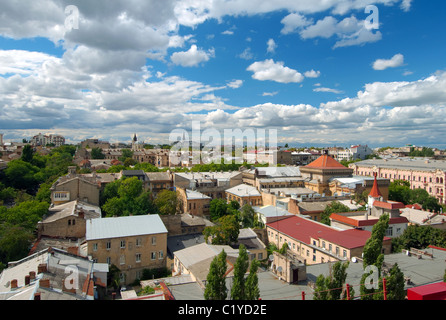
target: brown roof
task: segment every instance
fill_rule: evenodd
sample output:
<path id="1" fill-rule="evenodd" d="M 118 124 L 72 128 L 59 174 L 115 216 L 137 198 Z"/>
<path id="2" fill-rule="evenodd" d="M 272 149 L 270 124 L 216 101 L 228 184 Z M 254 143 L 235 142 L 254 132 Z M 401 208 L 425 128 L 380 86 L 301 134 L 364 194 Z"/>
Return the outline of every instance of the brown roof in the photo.
<path id="1" fill-rule="evenodd" d="M 330 156 L 326 154 L 324 154 L 314 161 L 304 167 L 308 168 L 312 168 L 329 169 L 348 169 L 343 165 L 341 164 Z"/>

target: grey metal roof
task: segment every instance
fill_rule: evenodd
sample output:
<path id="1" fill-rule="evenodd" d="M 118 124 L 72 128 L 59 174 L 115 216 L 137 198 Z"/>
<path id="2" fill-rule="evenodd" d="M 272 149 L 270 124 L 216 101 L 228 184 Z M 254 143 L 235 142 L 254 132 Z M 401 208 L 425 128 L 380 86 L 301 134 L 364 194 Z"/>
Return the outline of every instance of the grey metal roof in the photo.
<path id="1" fill-rule="evenodd" d="M 446 171 L 446 161 L 442 160 L 423 159 L 417 158 L 413 159 L 408 157 L 402 157 L 404 158 L 392 159 L 370 159 L 354 163 L 354 165 L 358 166 L 371 167 L 375 166 L 383 168 L 395 168 L 411 170 L 420 171 L 434 171 L 438 169 L 441 170 Z"/>
<path id="2" fill-rule="evenodd" d="M 89 220 L 86 225 L 86 240 L 106 239 L 111 238 L 125 237 L 142 235 L 166 233 L 168 232 L 159 215 L 143 215 L 139 216 L 133 216 L 119 217 L 96 219 Z"/>

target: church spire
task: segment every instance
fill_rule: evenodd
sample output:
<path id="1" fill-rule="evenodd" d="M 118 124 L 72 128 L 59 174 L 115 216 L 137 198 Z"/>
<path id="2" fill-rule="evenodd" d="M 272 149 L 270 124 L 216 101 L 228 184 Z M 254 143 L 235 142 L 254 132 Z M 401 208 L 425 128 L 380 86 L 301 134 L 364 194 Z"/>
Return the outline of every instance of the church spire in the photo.
<path id="1" fill-rule="evenodd" d="M 372 187 L 371 192 L 369 194 L 370 197 L 372 197 L 376 199 L 382 197 L 382 195 L 378 187 L 377 178 L 377 174 L 375 171 L 374 176 L 374 183 Z"/>

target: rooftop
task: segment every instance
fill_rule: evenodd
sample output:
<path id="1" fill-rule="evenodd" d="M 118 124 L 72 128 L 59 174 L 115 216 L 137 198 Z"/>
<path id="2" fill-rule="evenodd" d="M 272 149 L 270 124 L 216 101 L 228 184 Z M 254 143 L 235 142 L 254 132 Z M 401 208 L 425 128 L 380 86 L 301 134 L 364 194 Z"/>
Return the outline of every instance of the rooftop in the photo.
<path id="1" fill-rule="evenodd" d="M 348 169 L 330 156 L 326 154 L 324 154 L 314 161 L 304 167 L 305 168 L 326 169 Z"/>
<path id="2" fill-rule="evenodd" d="M 401 157 L 403 158 L 391 159 L 370 159 L 362 161 L 352 164 L 354 166 L 371 167 L 375 166 L 381 168 L 388 168 L 395 169 L 395 168 L 411 170 L 420 171 L 430 171 L 441 170 L 446 171 L 446 161 L 442 160 L 416 159 L 414 159 L 407 157 Z"/>
<path id="3" fill-rule="evenodd" d="M 340 230 L 312 220 L 297 216 L 292 216 L 275 222 L 269 223 L 266 225 L 272 228 L 295 239 L 304 243 L 310 244 L 312 239 L 325 239 L 346 248 L 350 249 L 364 246 L 371 234 L 369 231 L 356 229 L 344 230 Z M 391 239 L 386 237 L 385 240 Z"/>
<path id="4" fill-rule="evenodd" d="M 87 241 L 91 240 L 113 238 L 136 236 L 141 235 L 167 233 L 168 232 L 159 215 L 142 215 L 138 216 L 130 216 L 95 219 L 89 220 L 86 225 L 86 239 Z"/>
<path id="5" fill-rule="evenodd" d="M 191 190 L 190 189 L 186 189 L 186 196 L 187 200 L 193 200 L 206 199 L 210 199 L 212 198 L 200 192 Z"/>
<path id="6" fill-rule="evenodd" d="M 261 196 L 260 192 L 254 187 L 249 185 L 243 184 L 241 184 L 234 187 L 227 189 L 226 192 L 233 194 L 240 197 L 259 196 Z"/>

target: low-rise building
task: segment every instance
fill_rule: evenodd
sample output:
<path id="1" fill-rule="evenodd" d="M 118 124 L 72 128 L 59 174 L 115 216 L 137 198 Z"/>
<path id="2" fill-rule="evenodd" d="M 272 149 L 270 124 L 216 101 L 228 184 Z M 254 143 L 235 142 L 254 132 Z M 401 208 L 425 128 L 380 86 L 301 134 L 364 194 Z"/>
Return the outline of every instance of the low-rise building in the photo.
<path id="1" fill-rule="evenodd" d="M 262 206 L 262 196 L 260 192 L 254 187 L 249 185 L 241 184 L 240 185 L 230 188 L 225 191 L 226 197 L 227 202 L 235 201 L 239 203 L 242 208 L 245 204 L 249 204 L 252 206 Z"/>
<path id="2" fill-rule="evenodd" d="M 0 279 L 0 300 L 90 300 L 99 299 L 103 297 L 106 291 L 108 269 L 107 265 L 97 264 L 86 258 L 78 256 L 56 248 L 47 248 L 22 259 L 8 264 L 8 268 L 2 271 Z"/>
<path id="3" fill-rule="evenodd" d="M 90 205 L 77 200 L 50 207 L 47 214 L 38 223 L 38 237 L 67 238 L 76 238 L 74 239 L 84 238 L 86 233 L 86 220 L 101 218 L 101 209 L 97 206 Z"/>
<path id="4" fill-rule="evenodd" d="M 141 279 L 143 270 L 146 269 L 161 268 L 166 267 L 167 235 L 168 232 L 159 215 L 142 215 L 140 216 L 116 217 L 112 218 L 92 219 L 87 222 L 86 234 L 87 250 L 89 256 L 96 262 L 104 263 L 117 266 L 120 270 L 120 280 L 122 284 L 127 284 L 131 283 L 137 279 Z"/>
<path id="5" fill-rule="evenodd" d="M 274 243 L 279 249 L 286 243 L 288 248 L 288 253 L 296 259 L 309 265 L 334 261 L 348 261 L 354 257 L 361 257 L 363 252 L 364 246 L 371 235 L 370 231 L 357 229 L 341 230 L 311 220 L 303 217 L 293 216 L 282 219 L 274 222 L 268 223 L 266 227 L 268 236 L 268 243 Z M 385 237 L 383 241 L 383 252 L 387 254 L 391 252 L 391 238 Z"/>
<path id="6" fill-rule="evenodd" d="M 182 212 L 190 214 L 194 216 L 209 216 L 209 212 L 211 197 L 197 191 L 186 189 L 178 188 L 177 190 L 182 207 Z"/>

